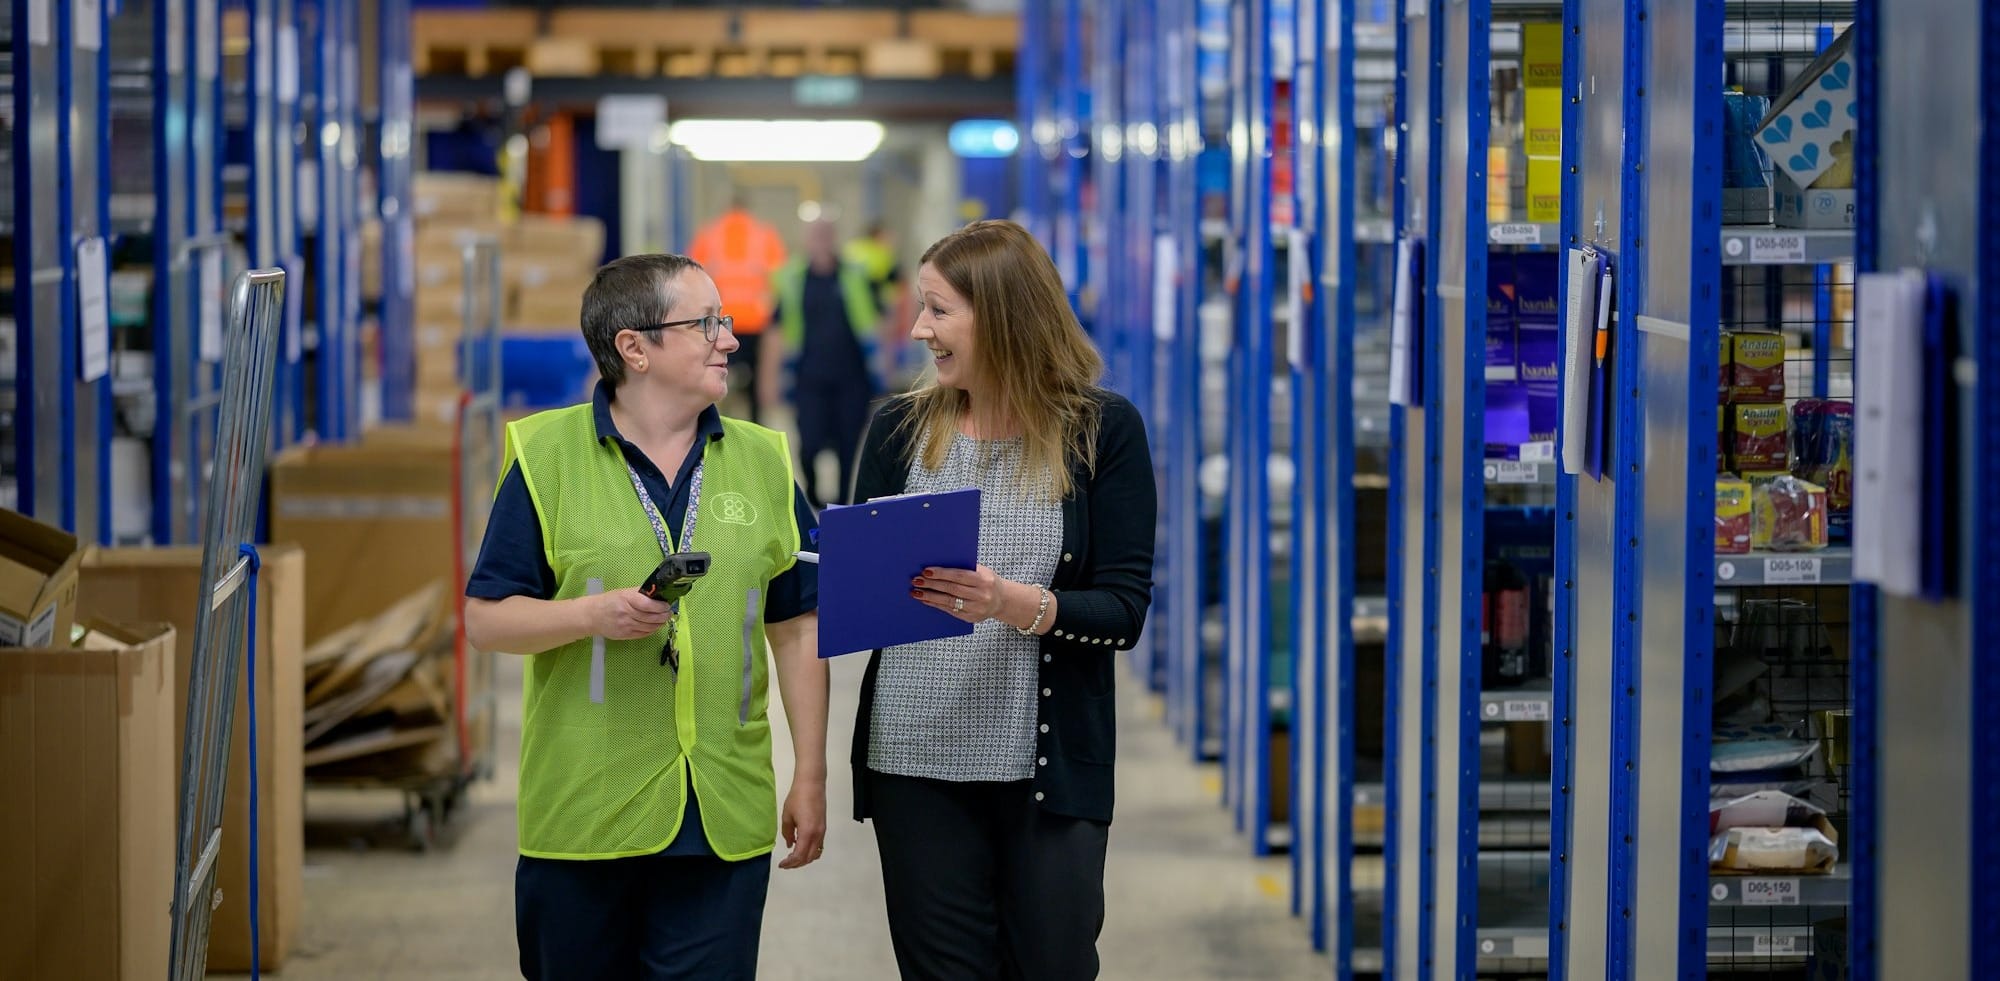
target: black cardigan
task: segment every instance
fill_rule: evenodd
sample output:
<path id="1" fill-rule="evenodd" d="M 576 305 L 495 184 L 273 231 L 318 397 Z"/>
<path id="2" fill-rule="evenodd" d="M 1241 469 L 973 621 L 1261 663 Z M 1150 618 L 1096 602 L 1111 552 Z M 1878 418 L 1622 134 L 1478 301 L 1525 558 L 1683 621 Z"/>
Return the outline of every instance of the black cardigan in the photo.
<path id="1" fill-rule="evenodd" d="M 1143 418 L 1126 398 L 1102 391 L 1095 473 L 1072 461 L 1073 491 L 1063 502 L 1062 552 L 1050 587 L 1057 595 L 1055 623 L 1041 639 L 1040 704 L 1037 743 L 1036 799 L 1048 812 L 1109 823 L 1113 810 L 1115 738 L 1115 653 L 1137 645 L 1151 598 L 1158 493 Z M 904 493 L 914 444 L 912 433 L 898 432 L 910 404 L 901 398 L 886 405 L 869 425 L 857 466 L 853 501 Z M 871 814 L 865 774 L 872 711 L 880 651 L 872 652 L 862 685 L 852 753 L 856 820 L 865 820 Z"/>

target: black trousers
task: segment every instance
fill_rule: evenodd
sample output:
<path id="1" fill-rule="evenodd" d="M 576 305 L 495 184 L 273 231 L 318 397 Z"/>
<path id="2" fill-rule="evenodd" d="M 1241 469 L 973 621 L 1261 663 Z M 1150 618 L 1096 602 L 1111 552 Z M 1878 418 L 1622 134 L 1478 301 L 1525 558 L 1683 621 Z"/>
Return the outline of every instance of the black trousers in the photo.
<path id="1" fill-rule="evenodd" d="M 882 864 L 891 935 L 902 978 L 965 981 L 972 979 L 1032 979 L 1038 981 L 1097 978 L 1099 969 L 1096 943 L 1104 922 L 1104 874 L 1108 824 L 1045 813 L 1033 800 L 1030 782 L 959 783 L 895 776 L 868 771 L 875 833 Z"/>
<path id="2" fill-rule="evenodd" d="M 667 979 L 749 981 L 755 979 L 763 913 L 772 863 L 769 854 L 737 863 L 711 857 L 655 855 L 591 861 L 519 858 L 516 879 L 517 934 L 522 975 L 531 981 L 563 979 Z"/>
<path id="3" fill-rule="evenodd" d="M 750 422 L 761 424 L 761 407 L 758 390 L 760 354 L 764 332 L 734 334 L 740 348 L 730 356 L 731 366 L 740 366 L 745 373 L 745 386 L 743 391 L 748 397 L 748 417 Z M 778 329 L 774 324 L 764 329 L 773 330 Z"/>
<path id="4" fill-rule="evenodd" d="M 864 367 L 858 366 L 852 374 L 815 373 L 799 377 L 794 396 L 800 438 L 798 450 L 802 464 L 801 481 L 810 504 L 817 509 L 831 503 L 846 503 L 852 484 L 855 462 L 866 425 L 873 388 Z M 833 449 L 838 461 L 838 485 L 829 493 L 819 487 L 814 462 L 821 451 Z"/>

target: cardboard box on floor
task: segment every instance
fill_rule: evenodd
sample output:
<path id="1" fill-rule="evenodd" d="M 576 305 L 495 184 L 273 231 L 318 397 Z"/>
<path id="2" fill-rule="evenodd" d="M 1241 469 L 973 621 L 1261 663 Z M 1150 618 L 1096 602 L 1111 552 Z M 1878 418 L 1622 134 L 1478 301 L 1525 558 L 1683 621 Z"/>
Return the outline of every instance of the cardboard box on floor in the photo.
<path id="1" fill-rule="evenodd" d="M 256 639 L 259 781 L 260 967 L 279 970 L 297 936 L 303 913 L 303 666 L 306 559 L 298 546 L 281 544 L 262 547 Z M 84 618 L 169 622 L 175 626 L 172 668 L 175 695 L 171 745 L 174 773 L 179 773 L 201 577 L 201 548 L 192 547 L 89 549 L 83 558 L 77 604 Z M 216 885 L 224 900 L 213 912 L 208 966 L 215 971 L 248 971 L 251 966 L 249 931 L 248 741 L 247 685 L 238 685 Z"/>
<path id="2" fill-rule="evenodd" d="M 0 646 L 42 647 L 67 644 L 74 620 L 77 566 L 81 553 L 76 537 L 11 510 L 0 509 Z"/>
<path id="3" fill-rule="evenodd" d="M 105 649 L 0 649 L 0 787 L 0 881 L 7 884 L 9 914 L 0 917 L 0 978 L 158 978 L 170 957 L 170 904 L 174 886 L 177 758 L 173 757 L 174 698 L 169 669 L 175 630 L 166 624 L 120 626 L 92 623 L 111 643 Z"/>
<path id="4" fill-rule="evenodd" d="M 452 496 L 455 492 L 449 427 L 419 427 L 398 438 L 375 433 L 352 445 L 295 447 L 280 454 L 271 469 L 271 539 L 302 546 L 314 597 L 305 615 L 305 642 L 309 646 L 339 628 L 374 616 L 434 579 L 454 580 Z"/>

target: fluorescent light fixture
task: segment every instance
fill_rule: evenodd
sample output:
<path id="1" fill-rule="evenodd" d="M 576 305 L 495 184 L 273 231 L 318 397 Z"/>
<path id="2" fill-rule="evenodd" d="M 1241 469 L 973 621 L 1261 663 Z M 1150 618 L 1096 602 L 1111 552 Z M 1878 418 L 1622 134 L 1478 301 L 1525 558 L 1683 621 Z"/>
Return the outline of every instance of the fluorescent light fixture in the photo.
<path id="1" fill-rule="evenodd" d="M 707 161 L 840 162 L 863 161 L 877 149 L 884 138 L 884 128 L 878 122 L 851 120 L 755 120 L 683 119 L 670 124 L 669 140 L 685 148 L 695 159 Z"/>
<path id="2" fill-rule="evenodd" d="M 1011 122 L 995 119 L 968 119 L 953 123 L 948 133 L 948 144 L 955 154 L 964 158 L 998 158 L 1011 156 L 1020 145 L 1019 132 Z"/>

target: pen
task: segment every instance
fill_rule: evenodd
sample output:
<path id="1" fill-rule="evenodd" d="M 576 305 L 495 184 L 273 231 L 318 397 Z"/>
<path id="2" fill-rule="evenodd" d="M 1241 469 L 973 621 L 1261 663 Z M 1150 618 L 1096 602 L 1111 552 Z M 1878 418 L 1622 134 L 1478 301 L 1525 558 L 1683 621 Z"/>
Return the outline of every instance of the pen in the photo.
<path id="1" fill-rule="evenodd" d="M 815 552 L 810 552 L 800 551 L 793 553 L 794 557 L 802 561 L 814 564 L 818 564 L 819 560 L 819 554 Z"/>

